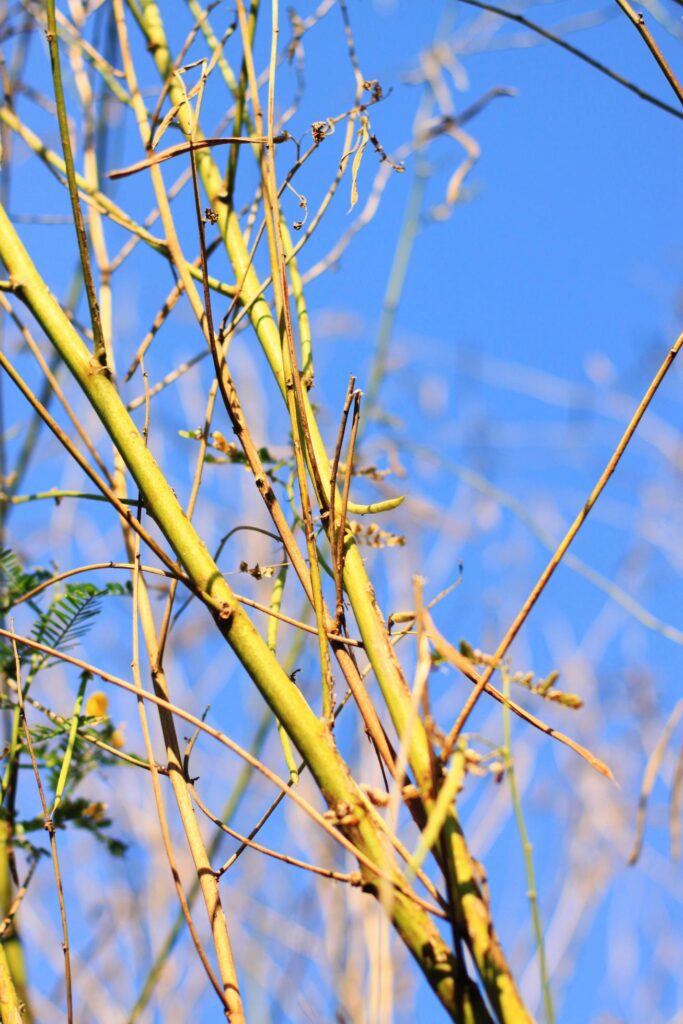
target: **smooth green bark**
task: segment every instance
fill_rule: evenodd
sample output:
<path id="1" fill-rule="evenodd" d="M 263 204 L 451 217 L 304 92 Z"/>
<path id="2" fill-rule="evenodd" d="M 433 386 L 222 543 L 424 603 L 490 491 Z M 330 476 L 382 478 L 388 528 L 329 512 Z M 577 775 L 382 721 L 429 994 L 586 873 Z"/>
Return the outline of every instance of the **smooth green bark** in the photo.
<path id="1" fill-rule="evenodd" d="M 115 386 L 81 340 L 34 265 L 2 206 L 0 206 L 0 255 L 8 271 L 15 294 L 28 306 L 89 400 L 128 467 L 151 514 L 195 586 L 205 595 L 219 629 L 304 758 L 329 806 L 353 815 L 357 822 L 345 829 L 346 833 L 365 855 L 405 886 L 405 882 L 389 864 L 377 827 L 367 812 L 361 796 L 336 748 L 329 732 L 314 713 L 238 603 L 232 591 L 180 505 L 174 493 L 121 400 Z M 454 958 L 429 916 L 404 893 L 393 890 L 391 916 L 398 931 L 448 1012 L 454 1017 L 457 1009 Z M 368 887 L 375 892 L 377 879 L 367 867 L 361 868 Z"/>
<path id="2" fill-rule="evenodd" d="M 427 811 L 431 810 L 434 801 L 432 767 L 429 743 L 421 718 L 415 716 L 408 686 L 393 648 L 358 546 L 349 538 L 344 562 L 343 581 L 365 648 L 396 731 L 400 738 L 410 731 L 409 763 Z M 478 887 L 471 857 L 465 869 L 465 860 L 469 856 L 453 806 L 444 833 L 449 862 L 445 865 L 454 894 L 461 904 L 454 909 L 491 1002 L 502 1019 L 515 1023 L 531 1020 L 518 993 L 493 927 L 484 898 Z M 218 225 L 231 262 L 242 304 L 249 309 L 249 317 L 282 395 L 287 400 L 280 331 L 267 301 L 262 294 L 262 286 L 252 262 L 234 208 L 222 201 L 224 182 L 210 150 L 206 148 L 194 151 L 197 169 L 208 198 L 218 219 Z M 199 140 L 203 137 L 193 120 L 181 86 L 173 74 L 173 65 L 158 4 L 151 0 L 142 0 L 142 25 L 150 52 L 163 81 L 168 84 L 169 99 L 176 108 L 176 118 L 187 139 Z M 320 475 L 324 482 L 330 479 L 330 463 L 308 396 L 304 393 L 305 414 Z M 456 859 L 452 839 L 458 837 L 458 855 Z M 486 928 L 487 940 L 482 942 L 482 922 Z"/>

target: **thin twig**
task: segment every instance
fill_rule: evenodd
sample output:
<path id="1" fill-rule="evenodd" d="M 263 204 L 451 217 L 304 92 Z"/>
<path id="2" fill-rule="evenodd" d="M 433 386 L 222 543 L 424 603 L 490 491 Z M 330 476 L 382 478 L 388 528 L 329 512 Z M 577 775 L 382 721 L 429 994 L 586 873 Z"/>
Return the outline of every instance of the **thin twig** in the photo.
<path id="1" fill-rule="evenodd" d="M 18 639 L 11 632 L 10 635 L 14 655 L 19 713 L 24 732 L 25 740 L 31 761 L 42 808 L 45 829 L 49 837 L 62 930 L 62 945 L 64 958 L 67 1013 L 68 1024 L 73 1023 L 73 1001 L 70 950 L 67 917 L 56 840 L 56 827 L 49 811 L 25 711 L 21 678 L 21 664 L 17 646 Z"/>
<path id="2" fill-rule="evenodd" d="M 613 781 L 613 775 L 609 767 L 586 748 L 557 730 L 553 728 L 504 695 L 488 682 L 483 689 L 498 702 L 507 706 L 520 718 L 540 731 L 570 748 L 595 769 L 609 779 Z M 481 677 L 474 669 L 470 661 L 448 642 L 438 630 L 429 615 L 427 620 L 430 637 L 439 655 L 461 672 L 477 687 L 480 683 Z"/>
<path id="3" fill-rule="evenodd" d="M 680 103 L 683 107 L 683 88 L 665 59 L 645 23 L 643 12 L 635 12 L 627 0 L 615 0 L 627 16 L 642 37 Z"/>
<path id="4" fill-rule="evenodd" d="M 107 176 L 114 181 L 129 176 L 158 165 L 168 160 L 187 153 L 193 153 L 200 150 L 226 145 L 245 144 L 263 144 L 268 140 L 262 136 L 244 137 L 227 136 L 220 138 L 205 138 L 177 144 L 146 159 L 118 170 L 110 171 Z M 273 143 L 277 144 L 290 140 L 289 132 L 272 138 Z"/>
<path id="5" fill-rule="evenodd" d="M 678 118 L 683 118 L 683 113 L 676 108 L 655 97 L 571 44 L 521 15 L 480 0 L 461 0 L 461 2 L 492 13 L 516 22 L 547 39 L 573 55 L 635 94 L 641 99 Z"/>
<path id="6" fill-rule="evenodd" d="M 197 792 L 196 787 L 192 786 L 193 799 L 204 815 L 226 834 L 235 839 L 244 846 L 287 864 L 332 880 L 344 882 L 358 887 L 361 883 L 361 876 L 359 872 L 343 873 L 306 862 L 292 856 L 280 852 L 256 842 L 233 829 L 210 811 Z M 227 869 L 226 865 L 234 863 L 231 857 L 221 868 L 217 869 L 216 874 L 220 878 Z"/>
<path id="7" fill-rule="evenodd" d="M 357 390 L 354 395 L 352 423 L 347 456 L 339 524 L 331 521 L 330 526 L 334 543 L 334 560 L 333 565 L 337 587 L 336 596 L 336 611 L 335 624 L 337 631 L 341 628 L 344 617 L 343 592 L 343 577 L 345 554 L 346 530 L 351 478 L 353 474 L 353 469 L 356 441 L 359 427 L 361 392 Z"/>
<path id="8" fill-rule="evenodd" d="M 486 668 L 460 713 L 444 744 L 444 757 L 451 751 L 469 715 L 495 670 L 495 665 L 499 665 L 563 557 L 582 526 L 615 470 L 647 409 L 683 344 L 683 332 L 676 340 L 645 393 L 619 442 L 582 509 L 577 516 L 492 656 L 493 664 Z"/>
<path id="9" fill-rule="evenodd" d="M 337 526 L 335 516 L 335 508 L 337 489 L 337 479 L 342 447 L 349 413 L 352 401 L 355 384 L 355 377 L 351 375 L 349 382 L 342 412 L 334 454 L 331 466 L 330 479 L 329 519 L 328 524 L 332 564 L 335 570 L 336 604 L 337 613 L 336 622 L 338 627 L 341 621 L 340 606 L 343 614 L 343 578 L 336 573 L 337 560 L 335 554 L 337 542 Z"/>
<path id="10" fill-rule="evenodd" d="M 102 459 L 84 427 L 82 419 L 77 416 L 69 403 L 55 374 L 45 359 L 33 336 L 4 295 L 0 294 L 0 305 L 11 317 L 41 369 L 53 393 L 57 397 L 91 456 L 107 479 L 111 484 L 112 480 L 110 471 Z"/>
<path id="11" fill-rule="evenodd" d="M 103 494 L 119 514 L 144 541 L 163 563 L 175 573 L 177 570 L 174 562 L 106 483 L 95 472 L 47 410 L 40 402 L 1 350 L 0 352 L 0 364 L 30 403 L 71 456 Z"/>
<path id="12" fill-rule="evenodd" d="M 554 1024 L 555 1018 L 552 996 L 549 980 L 544 938 L 541 921 L 533 854 L 533 846 L 528 833 L 523 813 L 516 775 L 515 762 L 512 754 L 511 737 L 511 720 L 509 703 L 510 683 L 510 674 L 508 668 L 502 668 L 503 692 L 506 702 L 503 706 L 504 760 L 514 813 L 524 857 L 527 885 L 527 896 L 530 905 L 532 921 L 538 954 L 540 978 L 546 1024 Z"/>
<path id="13" fill-rule="evenodd" d="M 64 652 L 0 627 L 0 635 L 19 645 L 24 646 L 78 667 L 103 680 L 141 699 L 148 701 L 186 721 L 224 746 L 254 768 L 292 800 L 329 835 L 357 859 L 379 879 L 387 881 L 404 896 L 428 912 L 438 917 L 445 918 L 444 912 L 418 897 L 399 877 L 389 873 L 374 862 L 323 815 L 314 808 L 296 789 L 291 787 L 259 760 L 225 734 L 209 725 L 185 709 L 154 693 L 141 689 L 121 678 Z"/>
<path id="14" fill-rule="evenodd" d="M 14 918 L 25 896 L 38 864 L 39 858 L 35 857 L 32 861 L 24 881 L 20 886 L 4 918 L 0 924 L 0 940 L 3 937 L 11 925 Z"/>
<path id="15" fill-rule="evenodd" d="M 671 786 L 670 805 L 670 840 L 671 856 L 674 861 L 679 860 L 681 855 L 681 805 L 683 794 L 683 744 L 679 749 Z"/>
<path id="16" fill-rule="evenodd" d="M 631 866 L 636 863 L 641 853 L 644 839 L 645 819 L 649 797 L 668 745 L 674 730 L 683 713 L 683 700 L 679 700 L 674 707 L 647 762 L 638 803 L 636 822 L 636 833 L 633 847 L 627 861 Z"/>
<path id="17" fill-rule="evenodd" d="M 67 179 L 79 250 L 94 337 L 94 357 L 103 369 L 107 365 L 106 348 L 96 291 L 90 261 L 87 238 L 79 198 L 63 89 L 57 32 L 55 9 L 55 0 L 47 0 L 46 6 L 47 18 L 47 36 L 50 53 L 58 121 Z"/>

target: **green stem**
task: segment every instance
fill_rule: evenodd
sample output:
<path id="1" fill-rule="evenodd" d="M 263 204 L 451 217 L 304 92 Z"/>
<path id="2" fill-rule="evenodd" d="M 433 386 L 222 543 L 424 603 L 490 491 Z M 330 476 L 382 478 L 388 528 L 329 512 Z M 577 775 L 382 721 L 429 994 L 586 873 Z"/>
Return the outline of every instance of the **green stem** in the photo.
<path id="1" fill-rule="evenodd" d="M 106 349 L 95 285 L 90 260 L 87 237 L 80 204 L 71 144 L 62 80 L 55 7 L 55 0 L 46 0 L 47 24 L 47 37 L 50 53 L 55 97 L 60 136 L 63 151 L 66 174 L 83 274 L 93 333 L 95 357 L 102 368 L 107 367 Z"/>
<path id="2" fill-rule="evenodd" d="M 523 851 L 527 881 L 527 891 L 539 961 L 540 978 L 545 1015 L 547 1024 L 554 1024 L 555 1018 L 546 960 L 544 938 L 540 915 L 533 857 L 533 846 L 529 838 L 523 814 L 511 749 L 511 714 L 508 702 L 510 690 L 510 674 L 506 667 L 502 665 L 503 691 L 506 701 L 503 706 L 504 758 L 516 823 Z"/>
<path id="3" fill-rule="evenodd" d="M 49 816 L 53 818 L 61 802 L 65 789 L 79 727 L 82 723 L 81 712 L 88 679 L 87 675 L 83 674 L 78 690 L 70 727 L 65 751 L 55 792 L 53 807 Z"/>
<path id="4" fill-rule="evenodd" d="M 26 303 L 89 400 L 127 466 L 159 528 L 214 615 L 217 626 L 303 757 L 330 809 L 339 809 L 348 836 L 373 863 L 394 874 L 398 871 L 387 855 L 378 827 L 367 814 L 363 798 L 338 753 L 329 729 L 319 720 L 239 604 L 233 592 L 178 502 L 175 494 L 126 409 L 115 386 L 93 358 L 41 278 L 2 206 L 0 206 L 0 254 L 13 282 L 16 294 Z M 456 1004 L 455 960 L 431 919 L 406 893 L 396 890 L 391 909 L 394 924 L 447 1011 L 454 1016 Z M 362 868 L 369 891 L 376 891 L 377 879 L 366 865 Z"/>
<path id="5" fill-rule="evenodd" d="M 195 151 L 196 167 L 207 195 L 218 218 L 218 227 L 223 238 L 236 280 L 241 284 L 241 298 L 285 402 L 287 390 L 279 330 L 250 257 L 235 210 L 221 201 L 223 181 L 209 149 L 201 148 Z M 494 932 L 486 903 L 478 889 L 475 870 L 453 810 L 446 825 L 449 843 L 457 845 L 454 852 L 467 926 L 468 942 L 492 1003 L 505 1021 L 529 1020 Z M 344 583 L 368 656 L 396 730 L 402 736 L 412 715 L 409 689 L 390 640 L 358 547 L 350 537 L 346 551 L 343 577 Z M 143 15 L 141 23 L 149 50 L 163 81 L 169 83 L 169 99 L 178 109 L 177 119 L 186 138 L 199 140 L 203 137 L 187 110 L 181 107 L 182 91 L 172 76 L 173 65 L 158 4 L 151 0 L 143 0 Z M 429 738 L 419 717 L 413 724 L 409 760 L 415 779 L 428 811 L 431 805 L 432 770 Z M 321 480 L 330 480 L 330 464 L 308 395 L 304 389 L 302 418 L 308 425 L 312 447 L 312 461 L 316 462 Z M 487 940 L 481 940 L 482 917 L 486 924 Z M 289 734 L 297 742 L 284 717 L 282 721 Z M 411 940 L 402 932 L 405 941 L 411 946 Z M 349 511 L 355 514 L 355 508 L 349 502 Z"/>
<path id="6" fill-rule="evenodd" d="M 165 965 L 185 924 L 185 918 L 180 910 L 146 978 L 143 988 L 129 1016 L 127 1024 L 135 1024 L 148 1004 Z M 232 791 L 220 815 L 221 820 L 229 825 L 237 811 L 255 770 L 251 764 L 245 762 L 241 769 Z M 275 718 L 268 707 L 258 726 L 249 750 L 255 758 L 259 757 Z M 303 642 L 302 634 L 298 632 L 286 657 L 285 670 L 289 673 L 293 668 L 300 653 Z M 225 833 L 219 829 L 214 835 L 208 850 L 209 861 L 213 862 L 215 856 L 225 840 Z M 191 908 L 199 892 L 199 881 L 195 879 L 187 897 L 188 906 Z"/>
<path id="7" fill-rule="evenodd" d="M 76 174 L 76 181 L 79 191 L 94 200 L 102 213 L 106 214 L 113 223 L 117 224 L 137 237 L 155 251 L 169 258 L 170 254 L 168 247 L 164 241 L 151 234 L 144 226 L 140 225 L 106 195 L 93 187 L 80 175 Z M 54 171 L 64 174 L 66 170 L 64 160 L 46 146 L 39 137 L 20 121 L 9 107 L 0 106 L 0 121 L 17 133 L 32 152 L 41 159 L 46 166 Z M 208 277 L 208 283 L 210 288 L 228 297 L 234 297 L 236 289 L 213 277 Z M 196 281 L 203 281 L 201 270 L 193 264 L 187 263 L 187 270 Z"/>
<path id="8" fill-rule="evenodd" d="M 74 490 L 62 490 L 55 488 L 45 491 L 22 495 L 14 495 L 10 496 L 0 493 L 0 505 L 4 504 L 17 505 L 39 500 L 53 500 L 58 503 L 63 499 L 68 498 L 88 500 L 102 502 L 108 502 L 108 498 L 103 495 Z M 122 504 L 137 507 L 140 502 L 136 499 L 120 499 Z"/>
<path id="9" fill-rule="evenodd" d="M 23 1024 L 20 1001 L 17 995 L 6 953 L 5 944 L 0 942 L 0 1019 L 3 1024 Z"/>
<path id="10" fill-rule="evenodd" d="M 279 720 L 277 720 L 277 727 L 285 761 L 293 785 L 298 784 L 299 776 L 297 765 L 293 752 L 289 736 Z M 271 594 L 270 607 L 272 611 L 279 612 L 281 608 L 288 565 L 283 565 L 275 578 Z M 267 641 L 269 649 L 275 654 L 277 653 L 277 640 L 279 620 L 273 616 L 268 619 L 267 632 Z"/>
<path id="11" fill-rule="evenodd" d="M 378 394 L 386 374 L 389 349 L 401 295 L 403 291 L 412 252 L 420 224 L 420 216 L 428 174 L 424 165 L 419 163 L 412 180 L 403 223 L 395 251 L 384 299 L 374 358 L 370 372 L 365 401 L 366 424 L 377 401 Z"/>

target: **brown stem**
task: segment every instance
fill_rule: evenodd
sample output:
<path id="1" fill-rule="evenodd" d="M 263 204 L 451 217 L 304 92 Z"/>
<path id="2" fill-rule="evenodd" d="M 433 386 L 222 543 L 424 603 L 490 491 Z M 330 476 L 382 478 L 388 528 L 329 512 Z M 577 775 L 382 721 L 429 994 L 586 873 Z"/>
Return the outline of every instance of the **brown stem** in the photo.
<path id="1" fill-rule="evenodd" d="M 492 677 L 497 665 L 501 662 L 572 542 L 583 525 L 616 468 L 649 405 L 683 344 L 683 333 L 681 333 L 668 353 L 637 408 L 623 435 L 583 507 L 578 514 L 492 656 L 492 662 L 483 672 L 462 709 L 446 740 L 443 750 L 444 757 L 449 756 L 474 706 Z"/>

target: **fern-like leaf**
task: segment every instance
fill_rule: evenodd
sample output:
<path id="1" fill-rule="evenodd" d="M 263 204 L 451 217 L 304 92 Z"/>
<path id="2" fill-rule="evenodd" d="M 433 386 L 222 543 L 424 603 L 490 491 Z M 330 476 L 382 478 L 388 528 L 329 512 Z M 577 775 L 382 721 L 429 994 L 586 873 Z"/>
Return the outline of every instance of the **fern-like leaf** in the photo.
<path id="1" fill-rule="evenodd" d="M 47 570 L 40 568 L 26 571 L 16 553 L 10 548 L 0 550 L 0 611 L 6 613 L 20 597 L 22 597 L 43 581 L 49 578 L 50 574 Z"/>
<path id="2" fill-rule="evenodd" d="M 0 551 L 0 588 L 3 592 L 10 591 L 17 588 L 23 574 L 23 569 L 19 560 L 15 552 L 10 549 L 4 549 Z"/>
<path id="3" fill-rule="evenodd" d="M 111 592 L 107 589 L 99 590 L 92 583 L 66 584 L 64 596 L 54 600 L 34 624 L 31 633 L 32 639 L 61 651 L 69 650 L 83 637 L 92 624 L 100 609 L 101 597 Z"/>

